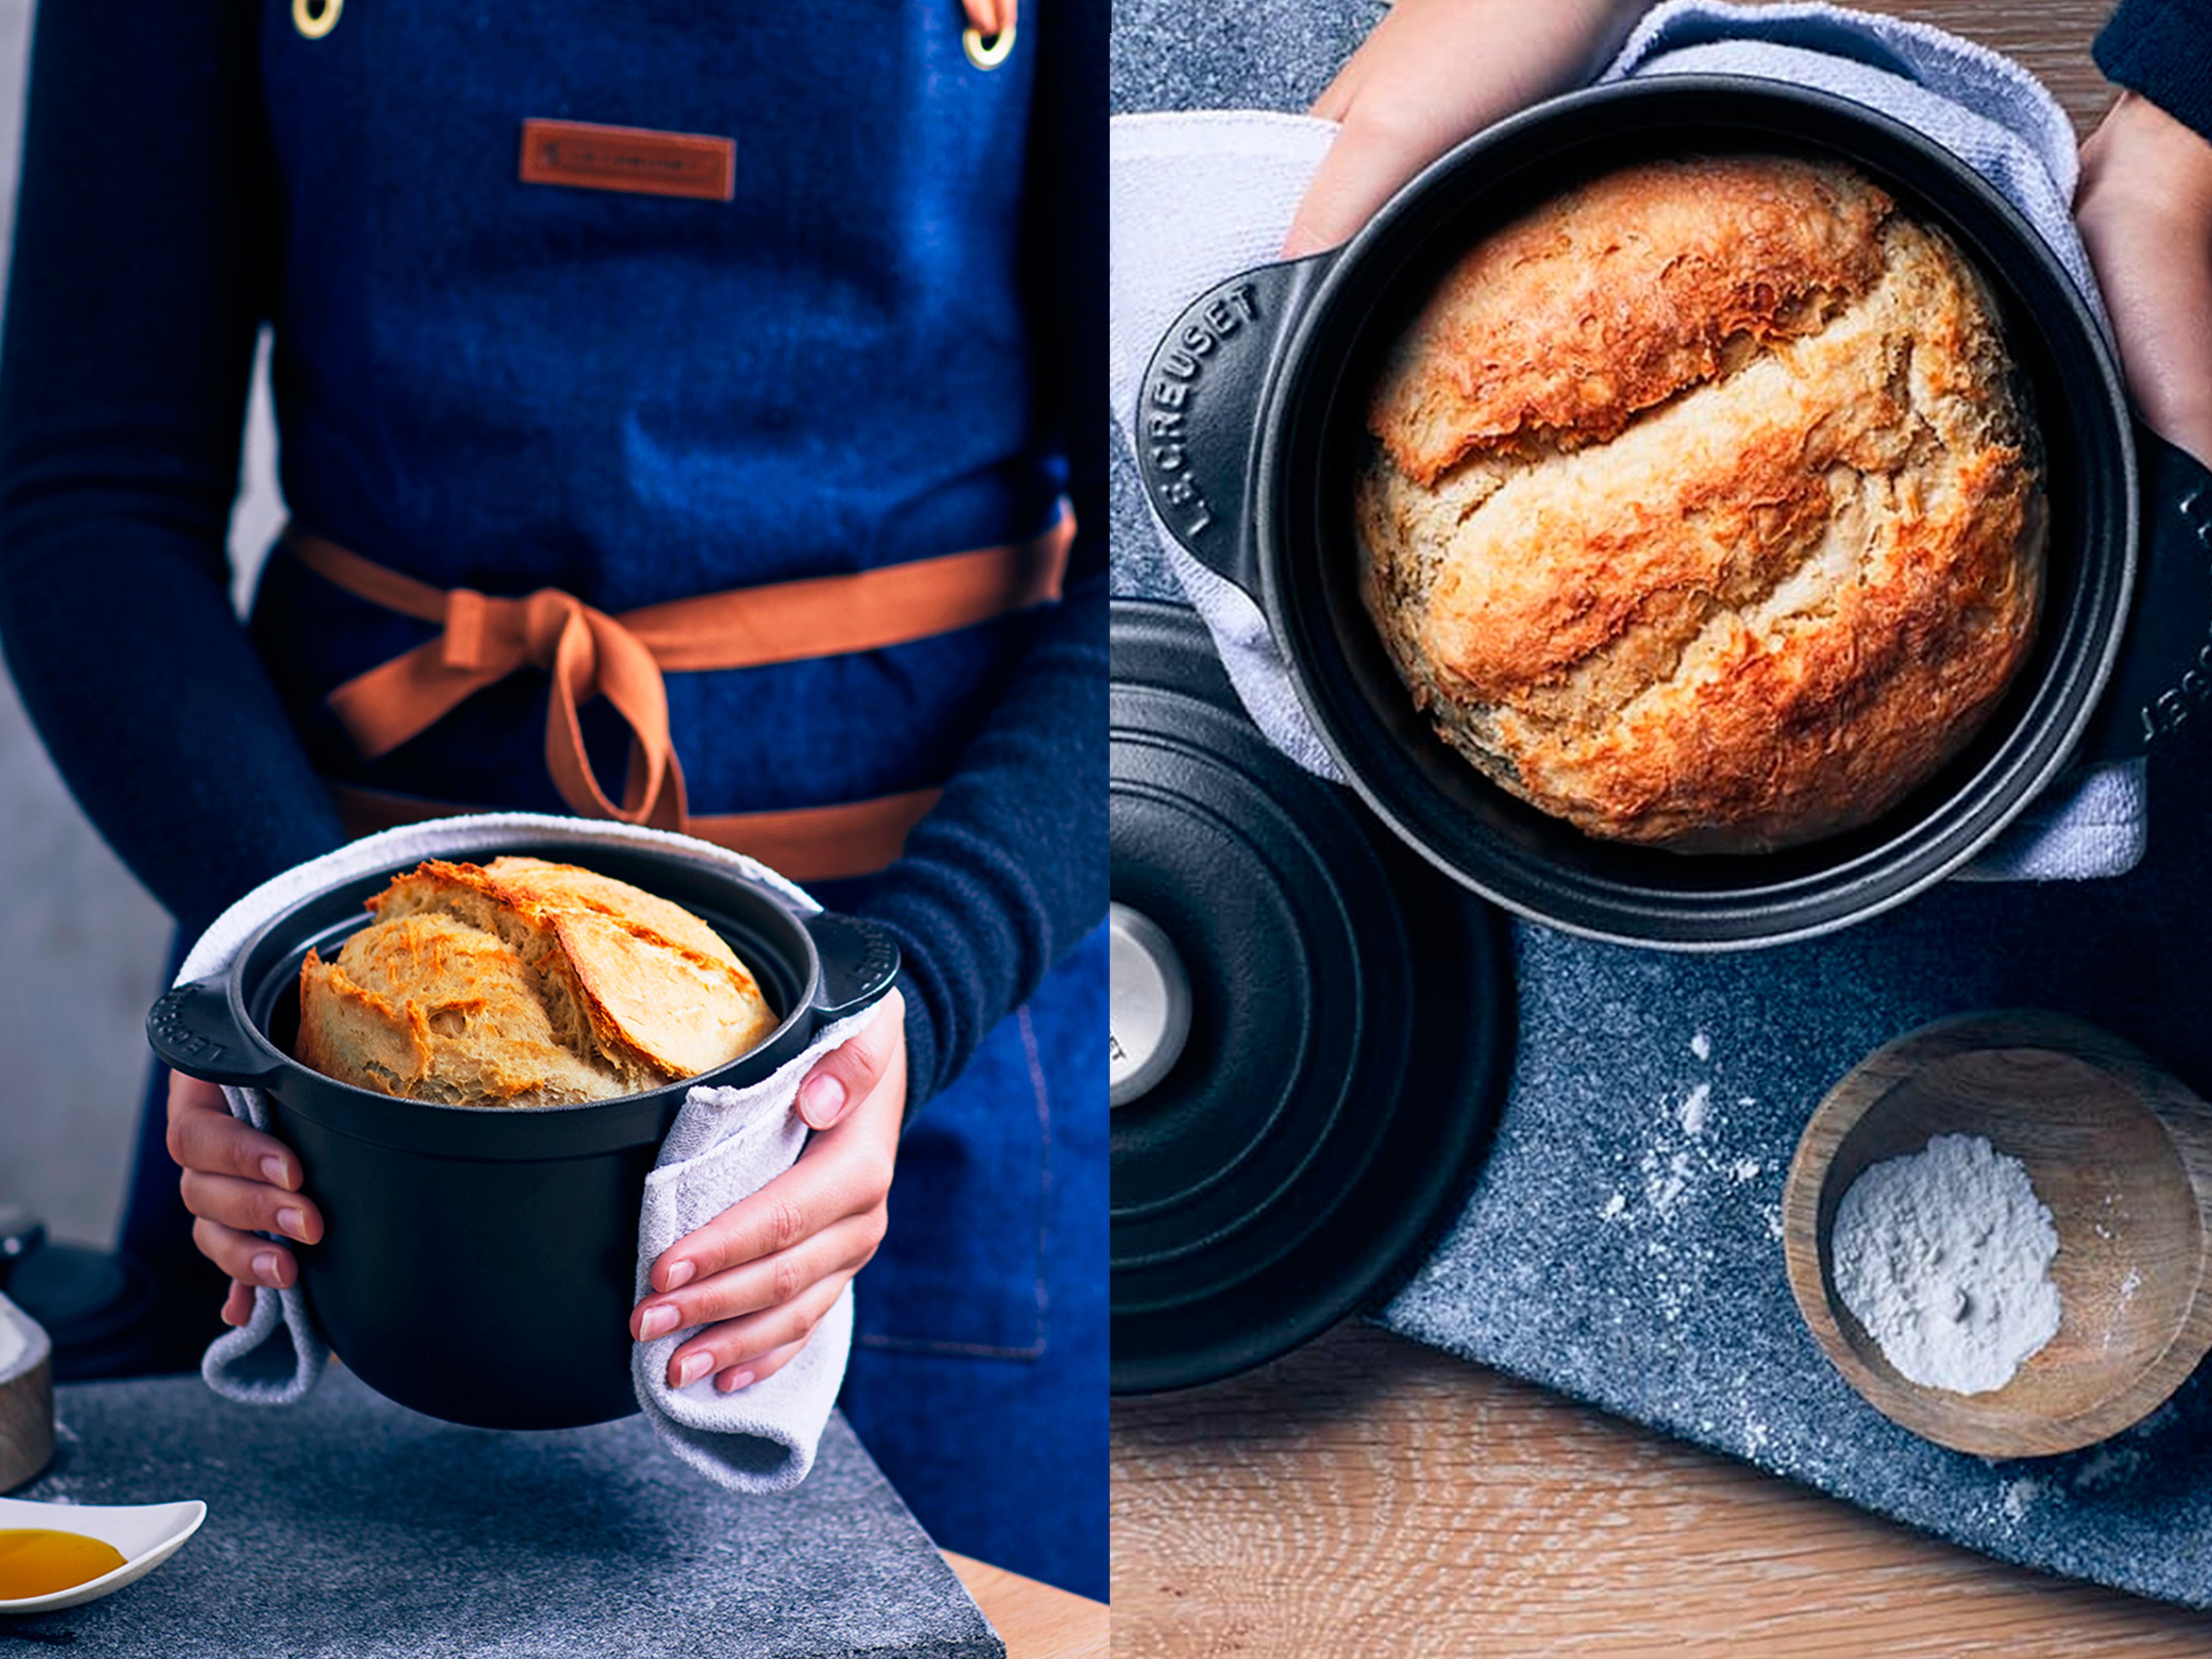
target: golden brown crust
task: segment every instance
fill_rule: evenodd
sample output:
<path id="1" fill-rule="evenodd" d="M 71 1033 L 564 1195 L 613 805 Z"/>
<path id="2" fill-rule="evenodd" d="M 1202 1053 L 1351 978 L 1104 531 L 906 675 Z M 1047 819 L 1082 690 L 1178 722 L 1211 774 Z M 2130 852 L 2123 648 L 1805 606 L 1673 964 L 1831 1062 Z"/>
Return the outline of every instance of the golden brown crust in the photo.
<path id="1" fill-rule="evenodd" d="M 1808 841 L 1870 821 L 1942 767 L 1992 710 L 2030 646 L 2039 604 L 2045 517 L 2026 420 L 2014 398 L 1990 306 L 1965 261 L 1940 234 L 1891 216 L 1863 230 L 1875 274 L 1809 331 L 1783 334 L 1597 441 L 1550 453 L 1478 438 L 1456 465 L 1426 481 L 1400 465 L 1389 432 L 1357 493 L 1366 601 L 1415 697 L 1449 741 L 1507 789 L 1596 835 L 1694 851 L 1756 851 Z M 1667 176 L 1685 190 L 1701 175 L 1670 167 L 1636 169 L 1630 196 L 1656 223 L 1651 193 Z M 1805 243 L 1824 247 L 1866 216 L 1841 210 Z M 1863 199 L 1824 179 L 1838 202 Z"/>
<path id="2" fill-rule="evenodd" d="M 368 902 L 378 920 L 350 937 L 333 963 L 311 953 L 302 969 L 299 1059 L 317 1071 L 382 1092 L 455 1104 L 556 1104 L 617 1097 L 713 1069 L 754 1047 L 776 1024 L 751 975 L 714 930 L 680 907 L 591 872 L 535 860 L 500 858 L 487 866 L 428 860 Z"/>
<path id="3" fill-rule="evenodd" d="M 560 1042 L 532 971 L 496 936 L 441 912 L 423 912 L 374 925 L 354 935 L 333 963 L 310 954 L 301 974 L 301 1019 L 296 1056 L 313 1069 L 379 1092 L 451 1104 L 558 1104 L 616 1097 L 659 1083 L 659 1076 L 580 1054 Z"/>
<path id="4" fill-rule="evenodd" d="M 1402 472 L 1426 485 L 1474 450 L 1535 439 L 1566 447 L 1612 438 L 1637 414 L 1714 376 L 1746 349 L 1818 329 L 1842 302 L 1868 289 L 1881 270 L 1873 234 L 1893 208 L 1885 193 L 1843 167 L 1775 158 L 1728 157 L 1665 161 L 1613 173 L 1568 194 L 1483 241 L 1448 274 L 1392 358 L 1375 396 L 1370 424 Z"/>

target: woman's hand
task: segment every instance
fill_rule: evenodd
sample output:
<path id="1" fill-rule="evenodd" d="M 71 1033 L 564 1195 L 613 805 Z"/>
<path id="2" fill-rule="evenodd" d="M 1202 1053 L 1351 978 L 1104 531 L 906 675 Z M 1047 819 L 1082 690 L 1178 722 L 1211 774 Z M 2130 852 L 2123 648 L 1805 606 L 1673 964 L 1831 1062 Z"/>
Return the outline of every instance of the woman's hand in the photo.
<path id="1" fill-rule="evenodd" d="M 287 1287 L 297 1282 L 297 1263 L 289 1249 L 253 1235 L 271 1231 L 311 1244 L 323 1237 L 323 1221 L 314 1204 L 301 1194 L 303 1177 L 298 1158 L 278 1140 L 231 1116 L 218 1086 L 172 1073 L 168 1091 L 167 1149 L 183 1170 L 179 1186 L 185 1206 L 196 1218 L 192 1233 L 196 1247 L 233 1279 L 222 1315 L 227 1323 L 243 1326 L 252 1316 L 253 1286 Z"/>
<path id="2" fill-rule="evenodd" d="M 2212 143 L 2136 93 L 2124 93 L 2083 148 L 2075 212 L 2118 335 L 2130 392 L 2145 422 L 2166 439 L 2212 465 Z"/>
<path id="3" fill-rule="evenodd" d="M 649 1279 L 655 1291 L 634 1310 L 630 1332 L 641 1342 L 694 1325 L 706 1326 L 672 1354 L 666 1376 L 671 1387 L 688 1387 L 713 1374 L 717 1389 L 730 1392 L 774 1374 L 799 1352 L 852 1276 L 872 1258 L 886 1230 L 888 1195 L 903 1114 L 907 1085 L 902 997 L 894 989 L 868 1026 L 818 1061 L 800 1086 L 796 1108 L 814 1133 L 793 1167 L 712 1221 L 671 1245 L 654 1262 Z"/>
<path id="4" fill-rule="evenodd" d="M 1400 0 L 1316 102 L 1311 113 L 1340 123 L 1342 128 L 1310 185 L 1285 240 L 1285 257 L 1300 257 L 1346 240 L 1404 184 L 1460 141 L 1509 113 L 1589 76 L 1615 51 L 1650 0 L 1560 0 L 1538 6 L 1522 0 Z"/>

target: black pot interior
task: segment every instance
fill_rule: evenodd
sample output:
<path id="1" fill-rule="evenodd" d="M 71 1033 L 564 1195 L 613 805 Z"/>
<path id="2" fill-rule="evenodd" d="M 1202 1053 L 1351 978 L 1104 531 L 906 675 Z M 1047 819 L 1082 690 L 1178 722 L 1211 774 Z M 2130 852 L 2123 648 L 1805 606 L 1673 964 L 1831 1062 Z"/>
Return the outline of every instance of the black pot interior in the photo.
<path id="1" fill-rule="evenodd" d="M 1671 76 L 1574 95 L 1492 131 L 1433 168 L 1346 250 L 1299 323 L 1270 400 L 1271 441 L 1263 445 L 1255 495 L 1268 609 L 1299 675 L 1309 710 L 1370 805 L 1419 852 L 1463 882 L 1528 915 L 1606 938 L 1699 949 L 1777 942 L 1839 927 L 1911 895 L 1985 844 L 2063 765 L 2101 686 L 2124 622 L 2134 570 L 2132 462 L 2117 377 L 2079 296 L 2051 252 L 1991 187 L 1917 134 L 1841 100 L 1741 78 Z M 1903 211 L 1948 230 L 1996 294 L 2008 348 L 2041 430 L 2051 519 L 2045 612 L 2033 650 L 1999 710 L 1946 769 L 1875 824 L 1811 846 L 1756 856 L 1690 856 L 1598 841 L 1529 807 L 1480 777 L 1418 714 L 1361 603 L 1352 501 L 1356 470 L 1371 447 L 1364 416 L 1377 367 L 1448 268 L 1481 236 L 1578 182 L 1638 161 L 1735 151 L 1846 160 L 1893 193 Z"/>
<path id="2" fill-rule="evenodd" d="M 313 1073 L 295 1061 L 270 1083 L 270 1091 L 308 1110 L 351 1099 L 371 1110 L 372 1121 L 398 1133 L 421 1133 L 425 1121 L 464 1119 L 506 1124 L 526 1115 L 542 1156 L 572 1156 L 588 1149 L 568 1144 L 580 1124 L 562 1133 L 547 1127 L 548 1120 L 595 1115 L 603 1119 L 633 1103 L 645 1109 L 638 1130 L 656 1141 L 690 1087 L 751 1082 L 803 1048 L 812 1031 L 807 1012 L 816 966 L 812 947 L 800 920 L 774 896 L 732 872 L 639 848 L 558 844 L 506 847 L 501 853 L 577 864 L 683 905 L 714 928 L 750 970 L 780 1024 L 769 1037 L 728 1066 L 644 1094 L 574 1106 L 534 1108 L 524 1115 L 505 1108 L 459 1107 L 395 1099 Z M 353 933 L 374 920 L 364 902 L 420 860 L 411 860 L 328 888 L 271 920 L 240 956 L 234 983 L 250 1027 L 287 1057 L 292 1054 L 299 1025 L 299 971 L 309 948 L 329 958 Z"/>

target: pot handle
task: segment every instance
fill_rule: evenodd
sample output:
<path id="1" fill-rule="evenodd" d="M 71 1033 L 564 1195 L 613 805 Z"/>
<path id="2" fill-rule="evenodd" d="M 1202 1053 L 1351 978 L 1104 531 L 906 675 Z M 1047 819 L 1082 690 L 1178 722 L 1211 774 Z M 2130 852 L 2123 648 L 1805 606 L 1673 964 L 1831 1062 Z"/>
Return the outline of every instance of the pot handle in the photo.
<path id="1" fill-rule="evenodd" d="M 2110 681 L 2078 752 L 2087 759 L 2112 760 L 2137 757 L 2198 715 L 2212 718 L 2212 471 L 2137 422 L 2134 437 L 2139 459 L 2142 567 L 2124 641 Z"/>
<path id="2" fill-rule="evenodd" d="M 176 986 L 159 998 L 148 1014 L 146 1027 L 149 1041 L 158 1058 L 173 1069 L 204 1081 L 235 1086 L 258 1086 L 276 1073 L 279 1063 L 248 1038 L 233 1018 L 226 984 L 220 981 L 203 981 Z"/>
<path id="3" fill-rule="evenodd" d="M 1179 544 L 1203 565 L 1257 599 L 1258 556 L 1250 520 L 1251 483 L 1266 398 L 1289 326 L 1338 250 L 1257 268 L 1225 280 L 1193 301 L 1170 327 L 1152 356 L 1140 386 L 1134 427 L 1139 471 L 1153 511 Z"/>
<path id="4" fill-rule="evenodd" d="M 902 962 L 896 936 L 874 922 L 823 909 L 804 918 L 804 924 L 814 944 L 820 969 L 813 1005 L 817 1028 L 855 1012 L 881 1000 L 895 984 Z"/>

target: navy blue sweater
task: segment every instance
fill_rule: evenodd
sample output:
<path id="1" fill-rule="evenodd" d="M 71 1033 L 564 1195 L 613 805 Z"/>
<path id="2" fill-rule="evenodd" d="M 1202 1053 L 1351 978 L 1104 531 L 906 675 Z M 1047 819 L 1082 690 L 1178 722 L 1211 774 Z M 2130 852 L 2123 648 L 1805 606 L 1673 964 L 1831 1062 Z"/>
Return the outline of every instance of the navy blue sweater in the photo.
<path id="1" fill-rule="evenodd" d="M 611 612 L 697 592 L 880 567 L 1032 534 L 1066 493 L 1083 526 L 1062 605 L 885 651 L 669 680 L 672 732 L 698 813 L 813 806 L 944 784 L 944 799 L 887 872 L 819 890 L 893 927 L 907 953 L 912 1090 L 926 1099 L 1105 908 L 1104 9 L 1034 6 L 1006 64 L 986 73 L 965 60 L 957 0 L 832 0 L 800 8 L 568 0 L 525 9 L 403 0 L 352 4 L 325 37 L 302 37 L 284 0 L 168 0 L 161 4 L 40 8 L 0 378 L 0 641 L 33 720 L 88 816 L 190 935 L 248 887 L 343 839 L 320 777 L 475 804 L 562 810 L 542 762 L 544 676 L 520 673 L 377 763 L 362 761 L 321 704 L 329 688 L 433 631 L 338 592 L 280 553 L 242 629 L 227 605 L 224 544 L 256 330 L 272 323 L 284 495 L 306 527 L 437 585 L 518 594 L 552 584 Z M 522 183 L 520 124 L 532 116 L 728 136 L 737 145 L 733 199 L 703 201 Z M 619 780 L 622 731 L 599 708 L 586 729 L 603 779 Z"/>
<path id="2" fill-rule="evenodd" d="M 2212 141 L 2212 0 L 2121 0 L 2094 44 L 2094 59 L 2110 81 L 2144 94 L 2167 112 Z"/>

